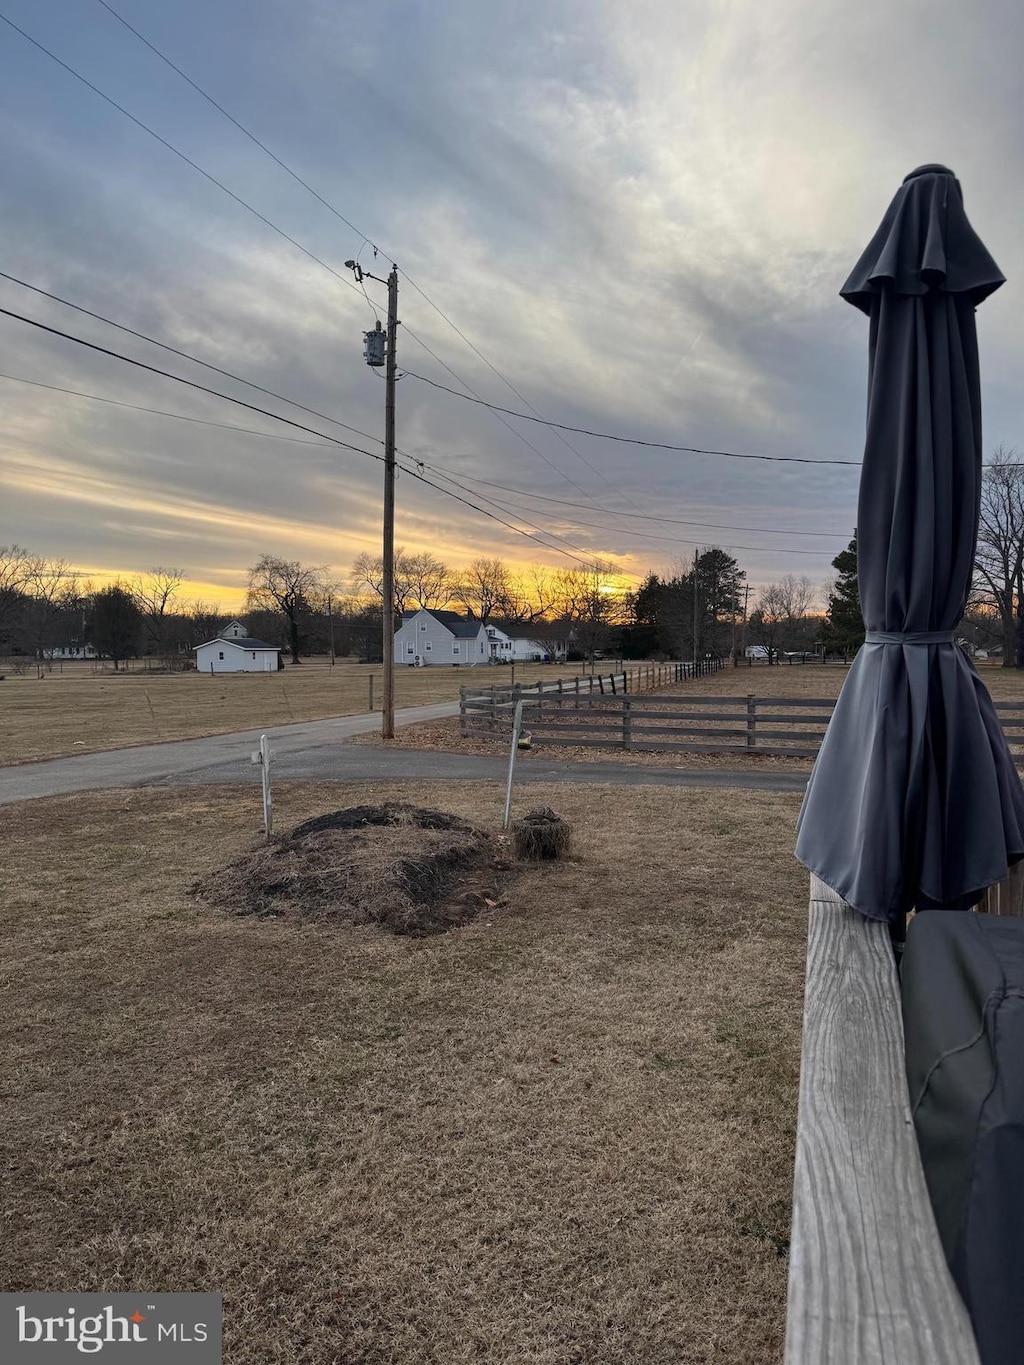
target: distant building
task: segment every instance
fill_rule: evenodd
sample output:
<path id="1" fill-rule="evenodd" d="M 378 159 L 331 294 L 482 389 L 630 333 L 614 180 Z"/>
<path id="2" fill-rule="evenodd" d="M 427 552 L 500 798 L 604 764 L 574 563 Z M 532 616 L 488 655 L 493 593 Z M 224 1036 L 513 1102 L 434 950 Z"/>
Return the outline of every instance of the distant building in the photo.
<path id="1" fill-rule="evenodd" d="M 489 656 L 490 646 L 485 626 L 479 619 L 463 616 L 456 612 L 422 609 L 403 613 L 401 624 L 395 635 L 394 658 L 395 666 L 444 666 L 486 663 Z"/>
<path id="2" fill-rule="evenodd" d="M 485 628 L 490 646 L 490 657 L 500 662 L 564 662 L 568 647 L 568 641 L 565 632 L 544 623 L 539 624 L 499 626 L 488 624 Z"/>
<path id="3" fill-rule="evenodd" d="M 249 636 L 245 624 L 232 620 L 218 637 L 196 648 L 196 663 L 198 672 L 216 673 L 235 672 L 268 672 L 277 671 L 280 665 L 280 648 Z"/>
<path id="4" fill-rule="evenodd" d="M 42 659 L 49 661 L 94 660 L 100 658 L 92 644 L 73 644 L 71 645 L 55 647 L 42 650 Z"/>
<path id="5" fill-rule="evenodd" d="M 418 667 L 523 662 L 564 661 L 568 646 L 565 631 L 546 623 L 500 626 L 452 611 L 422 608 L 404 613 L 395 637 L 395 664 Z"/>

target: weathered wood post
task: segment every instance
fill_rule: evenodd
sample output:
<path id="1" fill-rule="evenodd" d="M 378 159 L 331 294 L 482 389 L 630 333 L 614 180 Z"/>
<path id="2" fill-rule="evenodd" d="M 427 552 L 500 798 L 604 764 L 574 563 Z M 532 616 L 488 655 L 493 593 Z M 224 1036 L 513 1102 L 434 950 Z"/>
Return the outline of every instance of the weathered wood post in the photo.
<path id="1" fill-rule="evenodd" d="M 756 696 L 753 694 L 747 694 L 747 728 L 746 745 L 748 750 L 754 750 L 756 747 Z"/>
<path id="2" fill-rule="evenodd" d="M 522 724 L 523 702 L 521 698 L 516 701 L 513 717 L 511 744 L 503 822 L 503 829 L 507 829 L 509 825 L 512 789 L 515 764 Z"/>
<path id="3" fill-rule="evenodd" d="M 368 709 L 371 713 L 374 709 L 374 675 L 370 674 L 369 679 L 368 702 Z"/>
<path id="4" fill-rule="evenodd" d="M 270 774 L 270 766 L 273 755 L 266 734 L 261 734 L 258 749 L 251 754 L 251 762 L 259 765 L 261 770 L 261 777 L 263 812 L 266 840 L 271 839 L 273 823 L 272 796 Z"/>
<path id="5" fill-rule="evenodd" d="M 622 742 L 624 750 L 631 748 L 631 711 L 632 703 L 630 698 L 624 695 L 622 699 Z"/>

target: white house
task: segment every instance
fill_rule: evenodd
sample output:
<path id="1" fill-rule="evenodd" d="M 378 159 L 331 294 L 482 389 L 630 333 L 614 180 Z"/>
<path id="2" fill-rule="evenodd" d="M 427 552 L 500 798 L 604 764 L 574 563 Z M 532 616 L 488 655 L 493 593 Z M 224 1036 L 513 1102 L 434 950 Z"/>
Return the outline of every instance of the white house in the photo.
<path id="1" fill-rule="evenodd" d="M 196 648 L 197 670 L 202 673 L 246 672 L 274 672 L 279 668 L 280 648 L 249 636 L 243 623 L 232 620 L 219 637 Z"/>
<path id="2" fill-rule="evenodd" d="M 396 666 L 444 666 L 486 663 L 490 654 L 490 644 L 480 619 L 465 617 L 453 611 L 421 609 L 403 613 L 402 622 L 395 635 L 394 658 Z"/>
<path id="3" fill-rule="evenodd" d="M 562 635 L 551 632 L 551 628 L 543 625 L 507 625 L 503 627 L 488 624 L 485 628 L 490 646 L 490 656 L 501 662 L 555 662 L 564 660 L 568 646 L 567 639 Z"/>
<path id="4" fill-rule="evenodd" d="M 539 662 L 564 660 L 568 642 L 547 626 L 498 626 L 445 610 L 420 609 L 404 613 L 401 624 L 395 635 L 395 664 L 412 666 L 469 665 L 492 663 Z"/>

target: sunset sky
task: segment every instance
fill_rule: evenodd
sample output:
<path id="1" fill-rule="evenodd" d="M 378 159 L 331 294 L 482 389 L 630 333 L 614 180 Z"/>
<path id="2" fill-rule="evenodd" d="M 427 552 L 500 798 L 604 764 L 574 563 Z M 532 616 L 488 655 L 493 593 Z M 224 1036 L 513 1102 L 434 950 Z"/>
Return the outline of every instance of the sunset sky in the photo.
<path id="1" fill-rule="evenodd" d="M 111 0 L 111 5 L 353 224 L 332 215 L 95 0 L 0 0 L 3 14 L 325 263 L 313 261 L 8 26 L 0 23 L 1 269 L 357 428 L 356 435 L 0 279 L 0 306 L 259 405 L 379 454 L 385 385 L 362 361 L 362 335 L 375 313 L 342 264 L 350 256 L 381 276 L 395 259 L 401 273 L 399 366 L 490 402 L 575 426 L 718 451 L 859 460 L 863 434 L 867 322 L 836 295 L 906 172 L 924 161 L 944 161 L 961 176 L 969 215 L 1009 280 L 979 313 L 987 450 L 1024 441 L 1021 304 L 1024 281 L 1020 57 L 1024 18 L 1018 6 L 834 0 L 519 0 L 352 4 L 330 0 Z M 356 554 L 380 549 L 380 463 L 1 316 L 0 543 L 17 542 L 101 576 L 132 575 L 156 563 L 185 569 L 189 594 L 235 607 L 250 564 L 265 552 L 327 565 L 343 581 Z M 795 572 L 821 583 L 854 529 L 858 469 L 669 452 L 560 433 L 465 402 L 408 376 L 398 384 L 398 447 L 431 478 L 524 530 L 540 528 L 541 545 L 402 473 L 398 483 L 397 542 L 459 564 L 483 554 L 559 566 L 599 555 L 634 577 L 692 555 L 694 544 L 730 546 L 755 585 Z M 187 417 L 189 422 L 32 386 L 28 380 Z M 383 314 L 385 289 L 368 282 L 369 298 Z"/>

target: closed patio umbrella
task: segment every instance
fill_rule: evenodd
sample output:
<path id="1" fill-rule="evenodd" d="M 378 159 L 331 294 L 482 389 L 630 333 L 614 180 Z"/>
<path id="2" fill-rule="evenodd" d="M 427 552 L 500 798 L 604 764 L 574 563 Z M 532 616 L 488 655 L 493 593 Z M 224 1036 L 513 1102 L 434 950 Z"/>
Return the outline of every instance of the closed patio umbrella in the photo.
<path id="1" fill-rule="evenodd" d="M 982 449 L 975 307 L 1005 281 L 966 217 L 959 181 L 946 167 L 927 164 L 908 175 L 840 294 L 870 317 L 867 433 L 858 509 L 858 574 L 866 637 L 847 677 L 814 767 L 798 822 L 797 858 L 856 909 L 872 919 L 895 921 L 911 908 L 967 909 L 1024 854 L 1024 792 L 987 690 L 955 640 L 971 583 L 979 513 Z"/>

